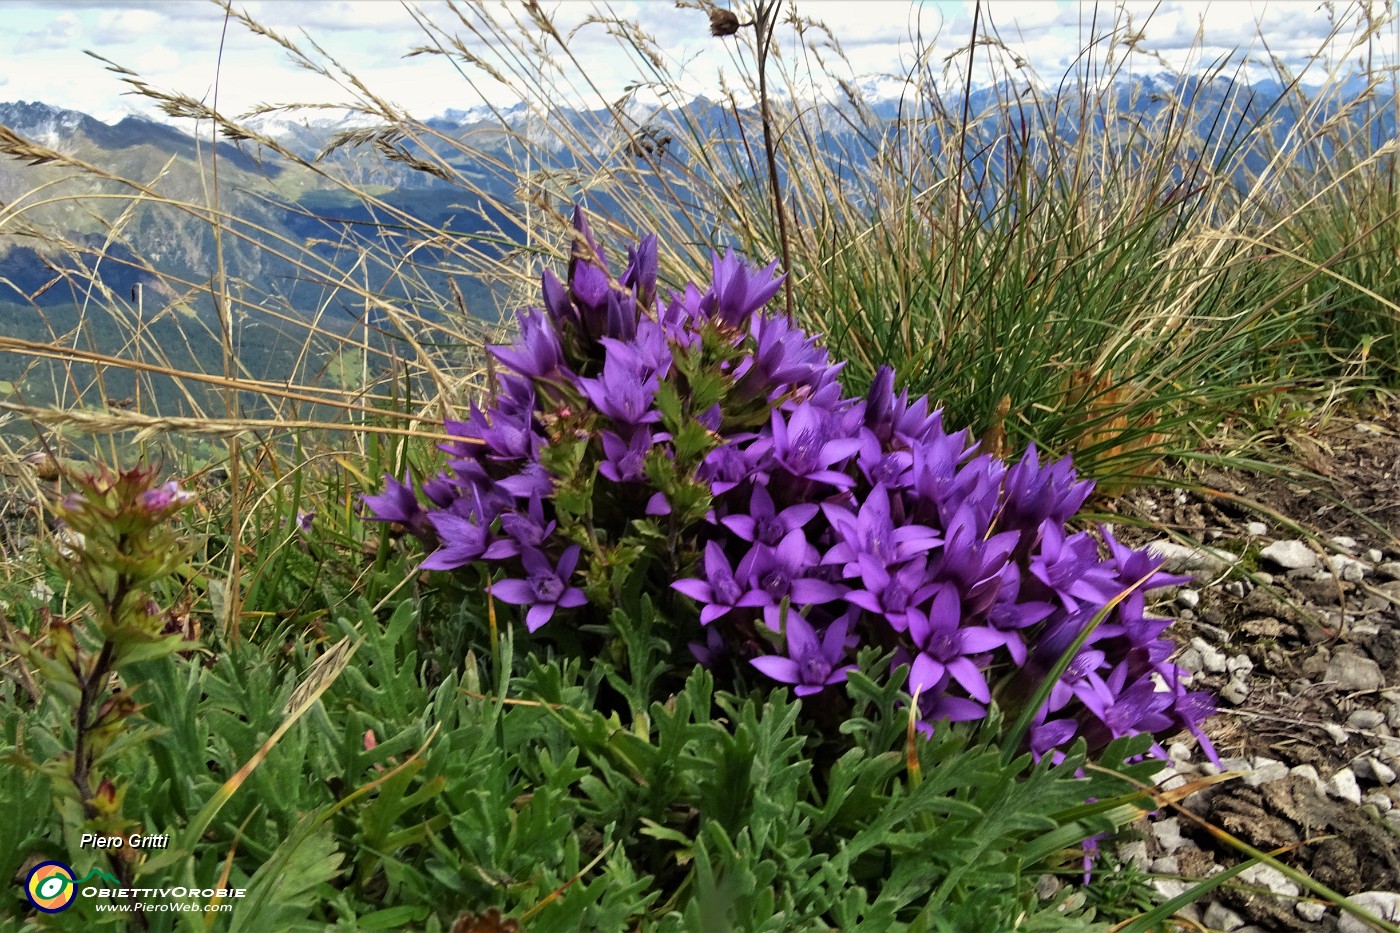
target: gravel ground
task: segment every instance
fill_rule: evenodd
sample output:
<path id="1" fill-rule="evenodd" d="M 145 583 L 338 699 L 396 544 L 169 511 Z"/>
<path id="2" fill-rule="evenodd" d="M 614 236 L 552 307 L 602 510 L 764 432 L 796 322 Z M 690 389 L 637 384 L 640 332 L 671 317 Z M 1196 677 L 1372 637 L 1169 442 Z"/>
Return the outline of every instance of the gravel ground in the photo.
<path id="1" fill-rule="evenodd" d="M 1157 611 L 1173 617 L 1181 665 L 1220 696 L 1220 713 L 1205 726 L 1227 770 L 1241 775 L 1194 794 L 1184 802 L 1185 809 L 1264 851 L 1286 850 L 1279 858 L 1385 919 L 1400 920 L 1400 581 L 1400 409 L 1383 407 L 1292 429 L 1279 440 L 1290 456 L 1324 479 L 1311 487 L 1285 477 L 1215 470 L 1192 477 L 1213 491 L 1201 495 L 1162 488 L 1138 491 L 1116 504 L 1120 514 L 1152 521 L 1153 530 L 1118 528 L 1122 539 L 1159 549 L 1172 569 L 1194 575 L 1197 582 L 1165 593 Z M 1304 893 L 1283 874 L 1259 865 L 1181 915 L 1212 930 L 1357 932 L 1371 928 Z M 1241 859 L 1185 814 L 1164 810 L 1139 827 L 1141 838 L 1121 845 L 1120 857 L 1153 874 L 1157 887 L 1169 896 Z M 1187 742 L 1171 746 L 1175 764 L 1160 777 L 1171 788 L 1220 771 Z"/>

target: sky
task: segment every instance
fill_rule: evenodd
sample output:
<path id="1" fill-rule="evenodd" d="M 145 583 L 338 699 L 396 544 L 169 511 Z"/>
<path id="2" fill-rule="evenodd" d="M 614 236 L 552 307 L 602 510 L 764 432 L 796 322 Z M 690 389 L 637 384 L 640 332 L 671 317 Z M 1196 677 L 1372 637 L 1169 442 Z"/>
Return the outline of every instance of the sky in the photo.
<path id="1" fill-rule="evenodd" d="M 101 55 L 161 89 L 179 91 L 238 116 L 262 104 L 351 102 L 357 93 L 293 62 L 281 45 L 226 17 L 220 4 L 203 0 L 0 0 L 0 100 L 40 100 L 112 121 L 129 112 L 156 116 L 155 110 L 87 51 Z M 1141 32 L 1140 53 L 1131 56 L 1135 72 L 1193 68 L 1228 53 L 1260 63 L 1273 54 L 1297 71 L 1322 48 L 1342 61 L 1352 28 L 1332 40 L 1328 6 L 1313 0 L 1163 0 L 1159 3 L 1058 0 L 985 0 L 978 15 L 982 33 L 991 28 L 1012 54 L 1044 83 L 1056 84 L 1082 47 L 1112 18 Z M 503 65 L 502 47 L 472 34 L 444 2 L 401 3 L 390 0 L 249 0 L 234 7 L 302 46 L 322 65 L 328 56 L 351 68 L 372 92 L 422 118 L 489 102 L 508 105 L 520 95 L 478 71 L 439 55 L 408 55 L 416 47 L 459 39 L 468 54 Z M 712 38 L 698 0 L 618 0 L 609 5 L 569 0 L 545 5 L 579 64 L 571 76 L 585 76 L 611 101 L 648 77 L 636 58 L 624 55 L 608 24 L 587 21 L 602 15 L 636 23 L 652 38 L 669 69 L 682 69 L 688 91 L 717 97 L 723 79 L 733 84 L 740 65 L 737 41 Z M 966 47 L 975 11 L 971 0 L 788 0 L 800 16 L 824 21 L 848 61 L 837 69 L 850 82 L 892 95 L 922 49 L 937 69 L 958 49 Z M 522 19 L 524 33 L 539 35 L 519 2 L 489 3 L 502 17 Z M 1400 60 L 1400 36 L 1393 28 L 1384 32 L 1376 53 Z M 778 31 L 779 50 L 790 64 L 800 61 L 792 29 Z M 1338 1 L 1335 15 L 1358 23 L 1357 6 Z M 721 0 L 743 15 L 751 0 Z M 818 53 L 831 61 L 833 50 L 818 43 Z M 990 48 L 978 46 L 983 62 L 992 60 Z M 823 78 L 816 94 L 830 90 Z"/>

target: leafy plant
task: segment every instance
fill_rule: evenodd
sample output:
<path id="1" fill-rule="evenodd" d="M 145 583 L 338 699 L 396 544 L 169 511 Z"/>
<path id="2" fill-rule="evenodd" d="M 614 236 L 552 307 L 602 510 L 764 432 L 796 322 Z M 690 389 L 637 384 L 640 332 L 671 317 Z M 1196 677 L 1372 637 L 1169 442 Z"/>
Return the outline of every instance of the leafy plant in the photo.
<path id="1" fill-rule="evenodd" d="M 421 483 L 426 508 L 410 483 L 388 476 L 386 492 L 365 497 L 375 520 L 399 523 L 432 550 L 423 568 L 476 572 L 494 600 L 525 607 L 526 629 L 556 634 L 566 649 L 625 656 L 634 667 L 651 653 L 627 635 L 638 593 L 674 589 L 696 600 L 705 638 L 690 649 L 705 664 L 736 661 L 809 696 L 841 681 L 859 645 L 877 645 L 908 666 L 922 721 L 980 719 L 996 694 L 1003 709 L 1017 714 L 1049 676 L 1057 685 L 1035 698 L 1028 747 L 1040 756 L 1082 734 L 1094 749 L 1127 735 L 1194 729 L 1213 707 L 1207 695 L 1187 691 L 1163 635 L 1167 622 L 1145 618 L 1143 590 L 1185 580 L 1158 572 L 1160 562 L 1106 537 L 1111 557 L 1101 562 L 1094 539 L 1064 529 L 1090 492 L 1066 461 L 1042 467 L 1034 450 L 1010 468 L 969 441 L 966 431 L 949 435 L 927 401 L 894 394 L 893 372 L 883 368 L 865 399 L 844 397 L 835 365 L 811 337 L 761 309 L 781 286 L 771 267 L 754 273 L 732 255 L 714 258 L 710 286 L 687 285 L 663 304 L 656 292 L 656 240 L 648 237 L 629 250 L 629 265 L 614 281 L 580 212 L 567 284 L 544 273 L 544 312 L 523 312 L 518 342 L 491 350 L 506 368 L 493 401 L 463 422 L 447 422 L 449 468 Z M 674 648 L 691 635 L 684 606 L 667 603 L 676 624 L 660 638 Z M 644 709 L 658 672 L 631 678 L 633 712 Z M 551 621 L 590 603 L 597 611 L 579 626 Z"/>

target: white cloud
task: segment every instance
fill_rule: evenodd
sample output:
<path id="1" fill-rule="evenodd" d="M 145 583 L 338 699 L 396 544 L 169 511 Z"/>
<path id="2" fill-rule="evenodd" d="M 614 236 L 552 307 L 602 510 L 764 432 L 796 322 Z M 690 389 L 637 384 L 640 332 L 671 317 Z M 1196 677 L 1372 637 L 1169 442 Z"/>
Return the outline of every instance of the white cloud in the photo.
<path id="1" fill-rule="evenodd" d="M 24 33 L 20 42 L 24 48 L 33 50 L 56 49 L 69 47 L 78 38 L 82 31 L 80 20 L 76 15 L 70 12 L 62 12 L 49 19 L 42 27 Z"/>

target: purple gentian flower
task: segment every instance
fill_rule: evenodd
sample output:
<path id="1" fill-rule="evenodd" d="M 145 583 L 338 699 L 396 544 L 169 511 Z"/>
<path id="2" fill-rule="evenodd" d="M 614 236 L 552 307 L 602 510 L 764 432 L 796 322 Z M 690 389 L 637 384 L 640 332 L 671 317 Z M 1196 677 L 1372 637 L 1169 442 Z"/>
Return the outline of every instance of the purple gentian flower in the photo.
<path id="1" fill-rule="evenodd" d="M 908 632 L 918 651 L 910 668 L 910 690 L 927 691 L 947 674 L 974 699 L 986 704 L 991 698 L 990 690 L 982 672 L 969 656 L 983 653 L 997 646 L 999 641 L 994 632 L 984 627 L 965 627 L 961 625 L 961 602 L 955 588 L 942 585 L 934 598 L 927 615 L 916 609 L 907 610 Z"/>
<path id="2" fill-rule="evenodd" d="M 1082 604 L 1101 606 L 1109 601 L 1122 589 L 1109 568 L 1099 562 L 1096 544 L 1087 533 L 1082 532 L 1066 537 L 1062 527 L 1052 521 L 1042 522 L 1039 549 L 1031 558 L 1029 569 L 1034 578 L 1047 588 L 1067 611 L 1073 611 Z"/>
<path id="3" fill-rule="evenodd" d="M 636 305 L 641 308 L 650 308 L 654 303 L 658 268 L 658 238 L 656 234 L 649 234 L 628 250 L 629 263 L 619 279 L 619 284 L 632 290 Z"/>
<path id="4" fill-rule="evenodd" d="M 419 502 L 406 472 L 403 482 L 386 473 L 384 491 L 376 495 L 361 495 L 361 501 L 371 512 L 364 517 L 371 521 L 401 523 L 417 538 L 428 546 L 432 546 L 434 534 L 428 520 L 428 515 Z"/>
<path id="5" fill-rule="evenodd" d="M 785 275 L 773 276 L 778 264 L 776 259 L 761 271 L 754 271 L 742 263 L 730 248 L 722 260 L 717 253 L 712 253 L 713 278 L 710 291 L 701 302 L 700 308 L 703 313 L 733 328 L 744 328 L 752 314 L 766 304 L 780 289 Z"/>
<path id="6" fill-rule="evenodd" d="M 629 350 L 619 349 L 622 345 L 615 343 L 607 348 L 605 363 L 601 378 L 581 378 L 576 381 L 578 388 L 597 409 L 618 424 L 636 425 L 660 420 L 660 413 L 652 407 L 659 385 L 657 375 L 639 368 L 636 353 Z"/>
<path id="7" fill-rule="evenodd" d="M 922 604 L 934 594 L 939 584 L 929 581 L 926 558 L 921 556 L 890 571 L 879 567 L 871 567 L 860 575 L 865 589 L 849 591 L 844 597 L 847 601 L 874 614 L 881 615 L 896 632 L 904 632 L 908 629 L 907 613 L 910 608 Z"/>
<path id="8" fill-rule="evenodd" d="M 763 607 L 779 605 L 785 597 L 798 606 L 833 602 L 843 597 L 844 589 L 807 574 L 816 566 L 816 551 L 807 541 L 801 530 L 794 530 L 785 536 L 776 548 L 756 543 L 740 561 L 735 577 L 748 588 L 738 602 L 739 606 Z"/>
<path id="9" fill-rule="evenodd" d="M 143 491 L 137 495 L 138 508 L 151 515 L 163 515 L 183 507 L 193 501 L 195 497 L 193 492 L 181 489 L 177 481 L 172 480 L 165 483 Z"/>
<path id="10" fill-rule="evenodd" d="M 540 311 L 522 311 L 517 314 L 520 326 L 520 336 L 510 347 L 490 346 L 489 352 L 513 371 L 528 378 L 541 379 L 553 378 L 563 364 L 563 353 L 556 331 L 548 325 Z"/>
<path id="11" fill-rule="evenodd" d="M 457 568 L 481 559 L 496 560 L 514 556 L 520 552 L 519 545 L 515 541 L 507 539 L 493 540 L 488 525 L 479 524 L 461 515 L 448 511 L 440 511 L 427 515 L 441 542 L 440 546 L 420 565 L 421 569 L 438 570 L 448 570 Z"/>
<path id="12" fill-rule="evenodd" d="M 632 430 L 630 440 L 625 442 L 616 434 L 610 431 L 602 431 L 601 440 L 605 458 L 599 465 L 599 472 L 608 479 L 617 483 L 636 483 L 645 480 L 644 468 L 647 455 L 653 446 L 653 439 L 649 429 L 643 426 Z"/>
<path id="13" fill-rule="evenodd" d="M 721 546 L 712 540 L 705 545 L 704 560 L 705 579 L 687 578 L 675 581 L 671 587 L 703 604 L 700 616 L 701 625 L 706 625 L 727 613 L 738 604 L 744 590 L 738 583 Z"/>
<path id="14" fill-rule="evenodd" d="M 778 464 L 797 478 L 823 482 L 841 489 L 849 488 L 854 482 L 849 475 L 833 468 L 837 464 L 859 451 L 860 443 L 855 437 L 831 437 L 827 421 L 829 414 L 809 403 L 802 403 L 786 421 L 778 410 L 772 413 L 773 456 Z"/>
<path id="15" fill-rule="evenodd" d="M 581 548 L 577 545 L 572 545 L 563 552 L 556 569 L 552 566 L 544 553 L 534 548 L 525 549 L 521 555 L 526 575 L 524 579 L 504 579 L 492 585 L 490 591 L 492 595 L 510 604 L 530 606 L 526 619 L 527 631 L 534 632 L 549 621 L 557 608 L 573 608 L 586 604 L 587 600 L 582 590 L 570 584 L 570 580 L 579 558 Z"/>
<path id="16" fill-rule="evenodd" d="M 837 534 L 837 542 L 822 559 L 823 564 L 840 564 L 845 566 L 845 576 L 850 577 L 872 570 L 882 570 L 931 549 L 942 541 L 931 528 L 915 524 L 896 527 L 892 518 L 888 492 L 884 486 L 876 485 L 868 494 L 858 513 L 831 503 L 824 504 L 821 508 Z"/>
<path id="17" fill-rule="evenodd" d="M 523 514 L 517 509 L 500 515 L 502 531 L 513 540 L 523 547 L 530 548 L 538 548 L 542 546 L 556 527 L 556 521 L 545 522 L 542 497 L 538 495 L 531 495 L 527 509 Z"/>
<path id="18" fill-rule="evenodd" d="M 786 617 L 787 656 L 772 655 L 753 658 L 750 663 L 772 679 L 784 683 L 796 685 L 793 693 L 800 697 L 815 694 L 828 685 L 843 682 L 854 664 L 839 666 L 845 655 L 847 636 L 850 624 L 849 616 L 845 615 L 829 625 L 819 641 L 816 633 L 806 619 L 796 612 L 788 611 Z"/>
<path id="19" fill-rule="evenodd" d="M 719 521 L 744 541 L 761 543 L 773 547 L 778 546 L 786 535 L 805 526 L 819 511 L 819 506 L 812 503 L 800 503 L 786 508 L 778 512 L 765 486 L 755 485 L 750 498 L 749 514 L 737 514 L 724 517 Z"/>

